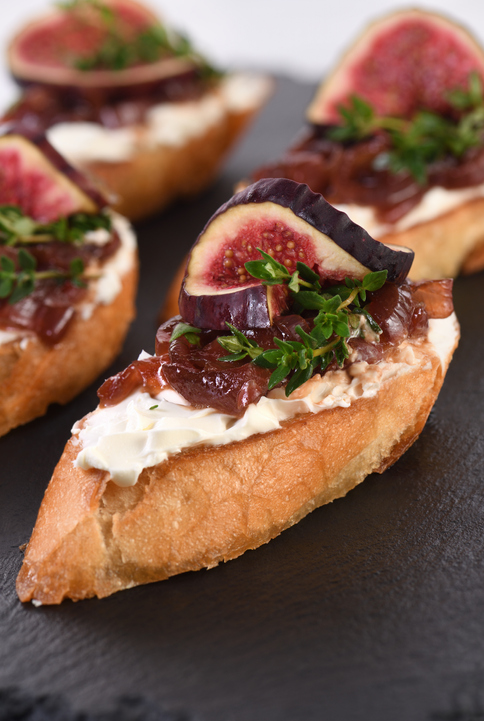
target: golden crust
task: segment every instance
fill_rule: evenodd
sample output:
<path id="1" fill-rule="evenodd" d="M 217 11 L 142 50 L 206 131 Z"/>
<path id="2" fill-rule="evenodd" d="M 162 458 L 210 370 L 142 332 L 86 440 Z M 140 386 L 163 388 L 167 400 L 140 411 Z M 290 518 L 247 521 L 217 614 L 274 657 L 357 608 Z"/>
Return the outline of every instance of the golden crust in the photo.
<path id="1" fill-rule="evenodd" d="M 122 162 L 91 162 L 80 165 L 85 170 L 101 179 L 108 189 L 112 191 L 119 200 L 112 203 L 114 209 L 132 220 L 137 220 L 161 210 L 174 200 L 181 197 L 189 197 L 199 193 L 210 184 L 215 177 L 227 153 L 260 107 L 255 106 L 249 110 L 238 112 L 228 112 L 204 133 L 181 146 L 158 145 L 138 152 L 131 160 Z"/>
<path id="2" fill-rule="evenodd" d="M 387 244 L 403 245 L 412 248 L 415 252 L 415 258 L 408 277 L 417 280 L 433 278 L 456 277 L 460 272 L 467 273 L 476 272 L 484 268 L 484 198 L 478 198 L 469 201 L 442 215 L 424 223 L 420 223 L 406 230 L 387 234 L 378 239 Z"/>
<path id="3" fill-rule="evenodd" d="M 96 305 L 90 318 L 84 321 L 78 313 L 71 323 L 65 336 L 59 343 L 52 347 L 46 345 L 33 335 L 23 350 L 20 341 L 14 341 L 0 346 L 0 437 L 12 429 L 44 414 L 51 403 L 66 403 L 95 380 L 102 371 L 109 366 L 119 352 L 130 323 L 135 313 L 134 303 L 136 292 L 138 271 L 136 265 L 122 277 L 122 289 L 110 305 Z"/>
<path id="4" fill-rule="evenodd" d="M 156 466 L 144 470 L 135 486 L 123 489 L 111 482 L 106 472 L 76 468 L 73 463 L 80 446 L 76 437 L 69 441 L 47 489 L 16 585 L 21 601 L 35 600 L 46 604 L 59 603 L 67 597 L 77 600 L 93 596 L 103 597 L 121 589 L 166 578 L 185 571 L 209 568 L 269 541 L 317 507 L 344 495 L 373 471 L 382 472 L 397 459 L 419 435 L 441 387 L 445 373 L 436 355 L 430 351 L 411 372 L 388 379 L 374 398 L 360 398 L 347 408 L 339 407 L 293 418 L 280 429 L 223 446 L 188 449 Z"/>

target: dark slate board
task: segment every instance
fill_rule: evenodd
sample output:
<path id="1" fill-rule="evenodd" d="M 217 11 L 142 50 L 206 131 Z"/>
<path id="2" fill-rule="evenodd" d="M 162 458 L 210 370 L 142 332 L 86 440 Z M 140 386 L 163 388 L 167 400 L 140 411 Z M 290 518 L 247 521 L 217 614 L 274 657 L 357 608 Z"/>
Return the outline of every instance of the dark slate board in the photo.
<path id="1" fill-rule="evenodd" d="M 63 718 L 90 718 L 152 720 L 166 718 L 160 709 L 202 721 L 469 720 L 484 719 L 484 340 L 481 313 L 484 302 L 484 278 L 482 274 L 457 280 L 454 299 L 464 335 L 440 397 L 419 440 L 394 467 L 381 476 L 373 475 L 346 497 L 320 509 L 268 545 L 209 572 L 193 573 L 98 600 L 38 609 L 18 602 L 13 584 L 22 560 L 18 547 L 28 539 L 46 485 L 74 421 L 95 407 L 97 383 L 67 407 L 53 407 L 45 417 L 0 439 L 1 468 L 0 475 L 0 721 Z M 152 352 L 158 309 L 172 273 L 211 213 L 229 197 L 233 183 L 260 163 L 280 154 L 298 130 L 313 88 L 282 79 L 274 97 L 214 188 L 195 202 L 178 204 L 162 216 L 138 225 L 142 270 L 137 319 L 119 359 L 106 375 L 125 367 L 142 348 Z M 131 707 L 118 699 L 125 694 L 138 697 Z M 60 695 L 60 699 L 35 700 L 42 694 Z"/>

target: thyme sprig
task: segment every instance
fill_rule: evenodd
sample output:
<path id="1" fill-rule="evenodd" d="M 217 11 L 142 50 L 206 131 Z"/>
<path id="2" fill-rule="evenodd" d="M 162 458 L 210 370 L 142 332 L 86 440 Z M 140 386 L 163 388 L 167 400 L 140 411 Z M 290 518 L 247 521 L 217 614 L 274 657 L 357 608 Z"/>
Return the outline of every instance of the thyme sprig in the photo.
<path id="1" fill-rule="evenodd" d="M 287 268 L 261 249 L 257 248 L 264 260 L 248 261 L 245 265 L 247 272 L 253 277 L 263 281 L 263 285 L 275 285 L 287 283 L 290 290 L 297 293 L 302 286 L 313 291 L 318 292 L 321 288 L 319 276 L 304 263 L 298 262 L 296 266 L 296 271 L 291 274 Z"/>
<path id="2" fill-rule="evenodd" d="M 331 139 L 342 142 L 358 141 L 368 137 L 379 131 L 387 131 L 393 145 L 389 152 L 380 154 L 375 161 L 377 169 L 388 169 L 394 173 L 406 170 L 422 185 L 427 182 L 427 165 L 450 154 L 458 158 L 462 157 L 466 151 L 481 144 L 484 127 L 484 99 L 481 79 L 476 72 L 471 72 L 467 89 L 456 88 L 447 93 L 447 99 L 451 107 L 460 113 L 460 118 L 445 117 L 429 110 L 420 110 L 409 120 L 397 117 L 379 116 L 372 105 L 357 95 L 352 95 L 348 106 L 339 106 L 341 121 L 340 126 L 329 129 L 328 134 Z"/>
<path id="3" fill-rule="evenodd" d="M 232 335 L 219 337 L 217 342 L 229 353 L 218 360 L 227 362 L 243 360 L 247 357 L 258 366 L 273 370 L 267 388 L 272 389 L 292 374 L 284 389 L 287 396 L 309 379 L 318 368 L 323 372 L 334 359 L 340 367 L 349 356 L 348 338 L 359 335 L 361 326 L 366 322 L 377 336 L 382 331 L 364 307 L 368 292 L 378 290 L 386 282 L 387 270 L 369 273 L 362 280 L 346 278 L 343 284 L 322 289 L 318 275 L 303 263 L 298 263 L 296 271 L 292 274 L 280 263 L 259 249 L 263 257 L 262 261 L 251 261 L 245 264 L 246 271 L 267 285 L 286 284 L 289 288 L 296 305 L 303 309 L 318 311 L 312 330 L 308 333 L 299 325 L 294 329 L 301 341 L 285 341 L 274 337 L 275 348 L 264 350 L 256 342 L 228 323 Z"/>
<path id="4" fill-rule="evenodd" d="M 84 13 L 84 20 L 89 21 L 89 15 L 86 10 L 95 12 L 98 20 L 104 28 L 106 35 L 99 47 L 90 54 L 72 58 L 72 65 L 80 71 L 105 70 L 123 70 L 138 64 L 152 63 L 167 57 L 186 58 L 198 66 L 203 77 L 207 78 L 218 77 L 222 74 L 208 63 L 205 58 L 196 51 L 187 36 L 164 27 L 159 22 L 145 28 L 132 37 L 115 10 L 99 0 L 69 0 L 57 4 L 66 12 Z"/>
<path id="5" fill-rule="evenodd" d="M 69 271 L 49 270 L 37 271 L 37 262 L 34 256 L 21 247 L 18 253 L 18 264 L 21 269 L 17 270 L 14 260 L 5 255 L 0 256 L 0 299 L 8 298 L 10 304 L 14 304 L 33 292 L 37 280 L 54 279 L 60 281 L 70 280 L 75 285 L 82 287 L 84 283 L 83 277 L 84 265 L 81 258 L 76 258 L 71 261 Z"/>
<path id="6" fill-rule="evenodd" d="M 174 328 L 171 335 L 170 339 L 170 343 L 171 342 L 183 336 L 185 336 L 189 343 L 193 345 L 197 345 L 200 343 L 200 339 L 201 329 L 190 325 L 184 322 L 179 322 Z"/>
<path id="7" fill-rule="evenodd" d="M 17 246 L 59 241 L 76 244 L 80 244 L 84 241 L 86 233 L 100 229 L 111 231 L 111 218 L 103 213 L 96 214 L 76 213 L 49 223 L 41 223 L 24 214 L 18 206 L 12 205 L 0 205 L 0 245 Z"/>

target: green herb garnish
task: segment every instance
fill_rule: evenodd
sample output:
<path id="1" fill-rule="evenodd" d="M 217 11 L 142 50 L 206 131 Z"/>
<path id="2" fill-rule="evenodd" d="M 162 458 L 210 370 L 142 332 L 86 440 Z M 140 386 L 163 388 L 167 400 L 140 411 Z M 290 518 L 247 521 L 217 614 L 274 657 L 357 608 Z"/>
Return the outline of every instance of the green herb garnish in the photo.
<path id="1" fill-rule="evenodd" d="M 60 281 L 70 280 L 74 284 L 82 287 L 84 283 L 82 276 L 84 271 L 84 263 L 79 257 L 71 261 L 69 271 L 48 270 L 44 271 L 36 271 L 37 261 L 26 249 L 20 248 L 18 255 L 18 263 L 20 270 L 16 269 L 15 262 L 9 257 L 4 255 L 0 256 L 0 299 L 8 298 L 11 305 L 15 303 L 32 293 L 36 282 L 40 280 L 53 279 Z"/>
<path id="2" fill-rule="evenodd" d="M 196 51 L 187 37 L 157 23 L 147 27 L 133 35 L 130 28 L 126 25 L 113 8 L 106 5 L 101 0 L 68 0 L 70 1 L 57 3 L 65 12 L 77 12 L 84 22 L 99 25 L 105 30 L 105 37 L 100 45 L 92 53 L 72 58 L 71 63 L 75 68 L 82 71 L 105 70 L 122 70 L 140 64 L 153 63 L 168 57 L 185 58 L 197 65 L 202 76 L 206 79 L 220 77 L 222 74 L 207 62 L 205 58 Z M 91 19 L 86 11 L 95 12 Z"/>
<path id="3" fill-rule="evenodd" d="M 427 165 L 450 154 L 458 158 L 462 157 L 468 149 L 482 144 L 482 135 L 484 128 L 484 103 L 482 83 L 478 74 L 474 72 L 469 75 L 468 89 L 454 89 L 447 94 L 448 101 L 453 108 L 462 114 L 458 120 L 440 115 L 430 110 L 420 110 L 409 120 L 394 117 L 378 116 L 373 107 L 358 95 L 351 96 L 349 105 L 338 107 L 342 124 L 329 130 L 328 134 L 331 139 L 342 142 L 358 141 L 368 137 L 379 131 L 387 131 L 393 145 L 389 152 L 380 154 L 376 160 L 376 168 L 381 169 L 387 168 L 393 172 L 409 171 L 420 184 L 425 184 L 427 179 Z"/>
<path id="4" fill-rule="evenodd" d="M 246 270 L 267 285 L 287 284 L 296 305 L 302 309 L 317 310 L 313 328 L 308 334 L 300 325 L 294 328 L 301 341 L 284 341 L 274 337 L 275 349 L 264 350 L 232 325 L 227 323 L 232 335 L 219 337 L 217 342 L 229 353 L 218 360 L 229 362 L 248 358 L 257 365 L 273 370 L 268 387 L 270 391 L 292 373 L 285 389 L 286 397 L 310 378 L 317 369 L 324 371 L 334 359 L 341 368 L 349 354 L 347 339 L 360 335 L 361 324 L 367 323 L 375 334 L 380 334 L 382 330 L 362 305 L 366 300 L 366 292 L 377 291 L 386 282 L 387 270 L 369 273 L 361 280 L 346 278 L 344 284 L 322 289 L 318 275 L 303 263 L 298 263 L 296 271 L 291 275 L 287 268 L 259 249 L 264 259 L 245 263 Z"/>
<path id="5" fill-rule="evenodd" d="M 97 214 L 77 213 L 50 223 L 39 223 L 23 213 L 19 206 L 9 205 L 0 205 L 0 245 L 16 246 L 43 243 L 55 241 L 78 244 L 84 242 L 84 237 L 87 232 L 100 229 L 111 230 L 111 220 L 109 216 L 103 213 Z"/>
<path id="6" fill-rule="evenodd" d="M 183 322 L 179 322 L 175 327 L 170 338 L 170 342 L 171 342 L 183 336 L 185 336 L 189 343 L 197 346 L 200 342 L 200 337 L 201 329 L 195 327 Z"/>

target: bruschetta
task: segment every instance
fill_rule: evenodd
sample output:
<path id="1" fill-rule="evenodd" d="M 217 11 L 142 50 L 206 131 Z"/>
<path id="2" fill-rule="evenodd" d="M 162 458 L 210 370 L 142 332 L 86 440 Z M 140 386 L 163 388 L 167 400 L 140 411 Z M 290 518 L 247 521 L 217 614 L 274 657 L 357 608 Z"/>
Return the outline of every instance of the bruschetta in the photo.
<path id="1" fill-rule="evenodd" d="M 51 403 L 66 403 L 87 386 L 113 361 L 120 349 L 133 316 L 137 281 L 137 250 L 135 236 L 127 220 L 107 208 L 103 197 L 90 182 L 67 164 L 42 136 L 26 137 L 14 131 L 3 133 L 0 143 L 0 435 L 43 414 Z"/>
<path id="2" fill-rule="evenodd" d="M 305 186 L 289 180 L 262 181 L 235 196 L 211 218 L 192 249 L 180 299 L 181 314 L 158 329 L 155 356 L 144 353 L 122 373 L 106 381 L 99 391 L 100 406 L 76 424 L 46 492 L 18 579 L 17 590 L 21 601 L 48 604 L 99 596 L 187 571 L 216 566 L 266 542 L 322 504 L 344 495 L 373 471 L 383 472 L 416 440 L 437 397 L 460 334 L 453 310 L 450 280 L 415 283 L 406 280 L 413 252 L 387 248 Z"/>

